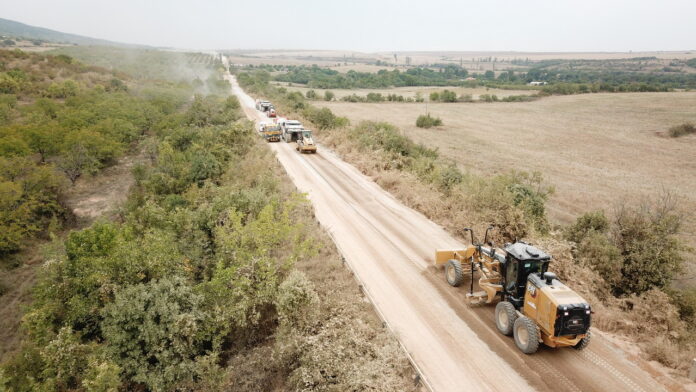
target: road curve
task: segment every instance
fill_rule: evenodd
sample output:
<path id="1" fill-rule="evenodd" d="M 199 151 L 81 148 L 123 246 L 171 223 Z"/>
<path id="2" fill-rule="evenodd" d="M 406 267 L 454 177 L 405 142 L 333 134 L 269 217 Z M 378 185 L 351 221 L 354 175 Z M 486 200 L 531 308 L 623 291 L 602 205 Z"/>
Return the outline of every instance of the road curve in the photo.
<path id="1" fill-rule="evenodd" d="M 465 301 L 465 289 L 455 289 L 447 285 L 440 271 L 431 266 L 435 249 L 464 246 L 442 228 L 419 213 L 405 206 L 352 166 L 321 145 L 317 154 L 303 155 L 294 150 L 294 144 L 282 142 L 268 144 L 298 189 L 307 194 L 313 205 L 317 219 L 330 234 L 367 295 L 386 324 L 390 327 L 424 380 L 424 384 L 434 391 L 631 391 L 660 391 L 664 389 L 651 375 L 627 359 L 625 354 L 600 336 L 595 337 L 589 348 L 581 352 L 571 349 L 543 349 L 531 356 L 520 353 L 511 338 L 500 335 L 494 327 L 493 307 L 469 307 Z M 233 76 L 226 75 L 248 118 L 255 121 L 269 120 L 254 108 L 254 100 L 240 88 Z M 669 390 L 682 390 L 677 385 Z"/>

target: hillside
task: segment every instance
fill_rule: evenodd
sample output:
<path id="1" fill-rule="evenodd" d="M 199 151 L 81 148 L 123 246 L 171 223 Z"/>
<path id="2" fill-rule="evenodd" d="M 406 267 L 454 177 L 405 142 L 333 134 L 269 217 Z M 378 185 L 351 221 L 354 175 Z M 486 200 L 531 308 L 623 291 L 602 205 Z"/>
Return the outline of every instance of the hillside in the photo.
<path id="1" fill-rule="evenodd" d="M 126 47 L 146 47 L 142 45 L 128 44 L 93 38 L 74 34 L 66 33 L 41 27 L 33 26 L 11 20 L 0 18 L 0 35 L 18 38 L 47 41 L 58 43 L 63 43 L 83 45 L 100 45 Z"/>

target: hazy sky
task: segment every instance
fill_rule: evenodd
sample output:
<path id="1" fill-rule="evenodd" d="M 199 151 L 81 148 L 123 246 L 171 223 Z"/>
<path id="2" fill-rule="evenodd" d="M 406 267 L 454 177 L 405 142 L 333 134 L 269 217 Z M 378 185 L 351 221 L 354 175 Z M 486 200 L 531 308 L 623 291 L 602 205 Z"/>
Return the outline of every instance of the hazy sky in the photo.
<path id="1" fill-rule="evenodd" d="M 237 1 L 209 0 L 190 1 L 182 0 L 0 0 L 0 17 L 70 33 L 123 42 L 197 49 L 248 48 L 315 49 L 338 49 L 362 51 L 421 50 L 589 51 L 668 50 L 696 49 L 696 0 L 474 0 L 401 0 L 296 0 L 292 1 L 264 0 Z"/>

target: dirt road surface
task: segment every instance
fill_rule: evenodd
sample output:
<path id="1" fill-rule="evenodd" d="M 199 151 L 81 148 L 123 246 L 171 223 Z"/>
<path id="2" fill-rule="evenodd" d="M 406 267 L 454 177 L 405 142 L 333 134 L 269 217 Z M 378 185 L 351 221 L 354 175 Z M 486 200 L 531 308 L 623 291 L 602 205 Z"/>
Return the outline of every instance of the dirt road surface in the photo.
<path id="1" fill-rule="evenodd" d="M 465 289 L 448 287 L 441 270 L 432 267 L 435 248 L 460 248 L 464 246 L 443 229 L 417 212 L 405 206 L 363 174 L 320 145 L 318 154 L 304 155 L 295 151 L 295 144 L 282 142 L 268 144 L 299 190 L 306 193 L 314 206 L 316 217 L 331 235 L 363 289 L 384 321 L 393 331 L 421 375 L 426 386 L 435 391 L 664 391 L 664 386 L 655 381 L 646 362 L 639 366 L 628 359 L 628 355 L 609 343 L 598 334 L 588 349 L 581 352 L 571 349 L 542 349 L 534 355 L 523 355 L 515 346 L 512 338 L 503 336 L 494 328 L 493 307 L 471 307 L 466 304 Z M 254 121 L 269 120 L 254 108 L 254 100 L 244 93 L 232 75 L 227 76 L 248 117 Z M 670 385 L 668 390 L 685 390 L 677 385 Z"/>

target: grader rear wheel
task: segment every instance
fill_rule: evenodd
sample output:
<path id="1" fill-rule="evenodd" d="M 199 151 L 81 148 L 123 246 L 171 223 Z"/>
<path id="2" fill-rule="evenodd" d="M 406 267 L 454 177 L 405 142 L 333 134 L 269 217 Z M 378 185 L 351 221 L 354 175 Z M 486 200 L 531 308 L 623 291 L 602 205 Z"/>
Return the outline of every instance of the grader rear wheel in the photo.
<path id="1" fill-rule="evenodd" d="M 447 281 L 451 286 L 456 287 L 460 286 L 463 281 L 464 277 L 462 266 L 458 260 L 450 259 L 447 263 L 445 269 L 445 276 Z"/>
<path id="2" fill-rule="evenodd" d="M 501 301 L 496 305 L 495 312 L 495 319 L 497 328 L 503 335 L 508 336 L 513 335 L 513 327 L 516 320 L 518 316 L 516 311 L 513 305 L 509 302 L 505 301 Z"/>

